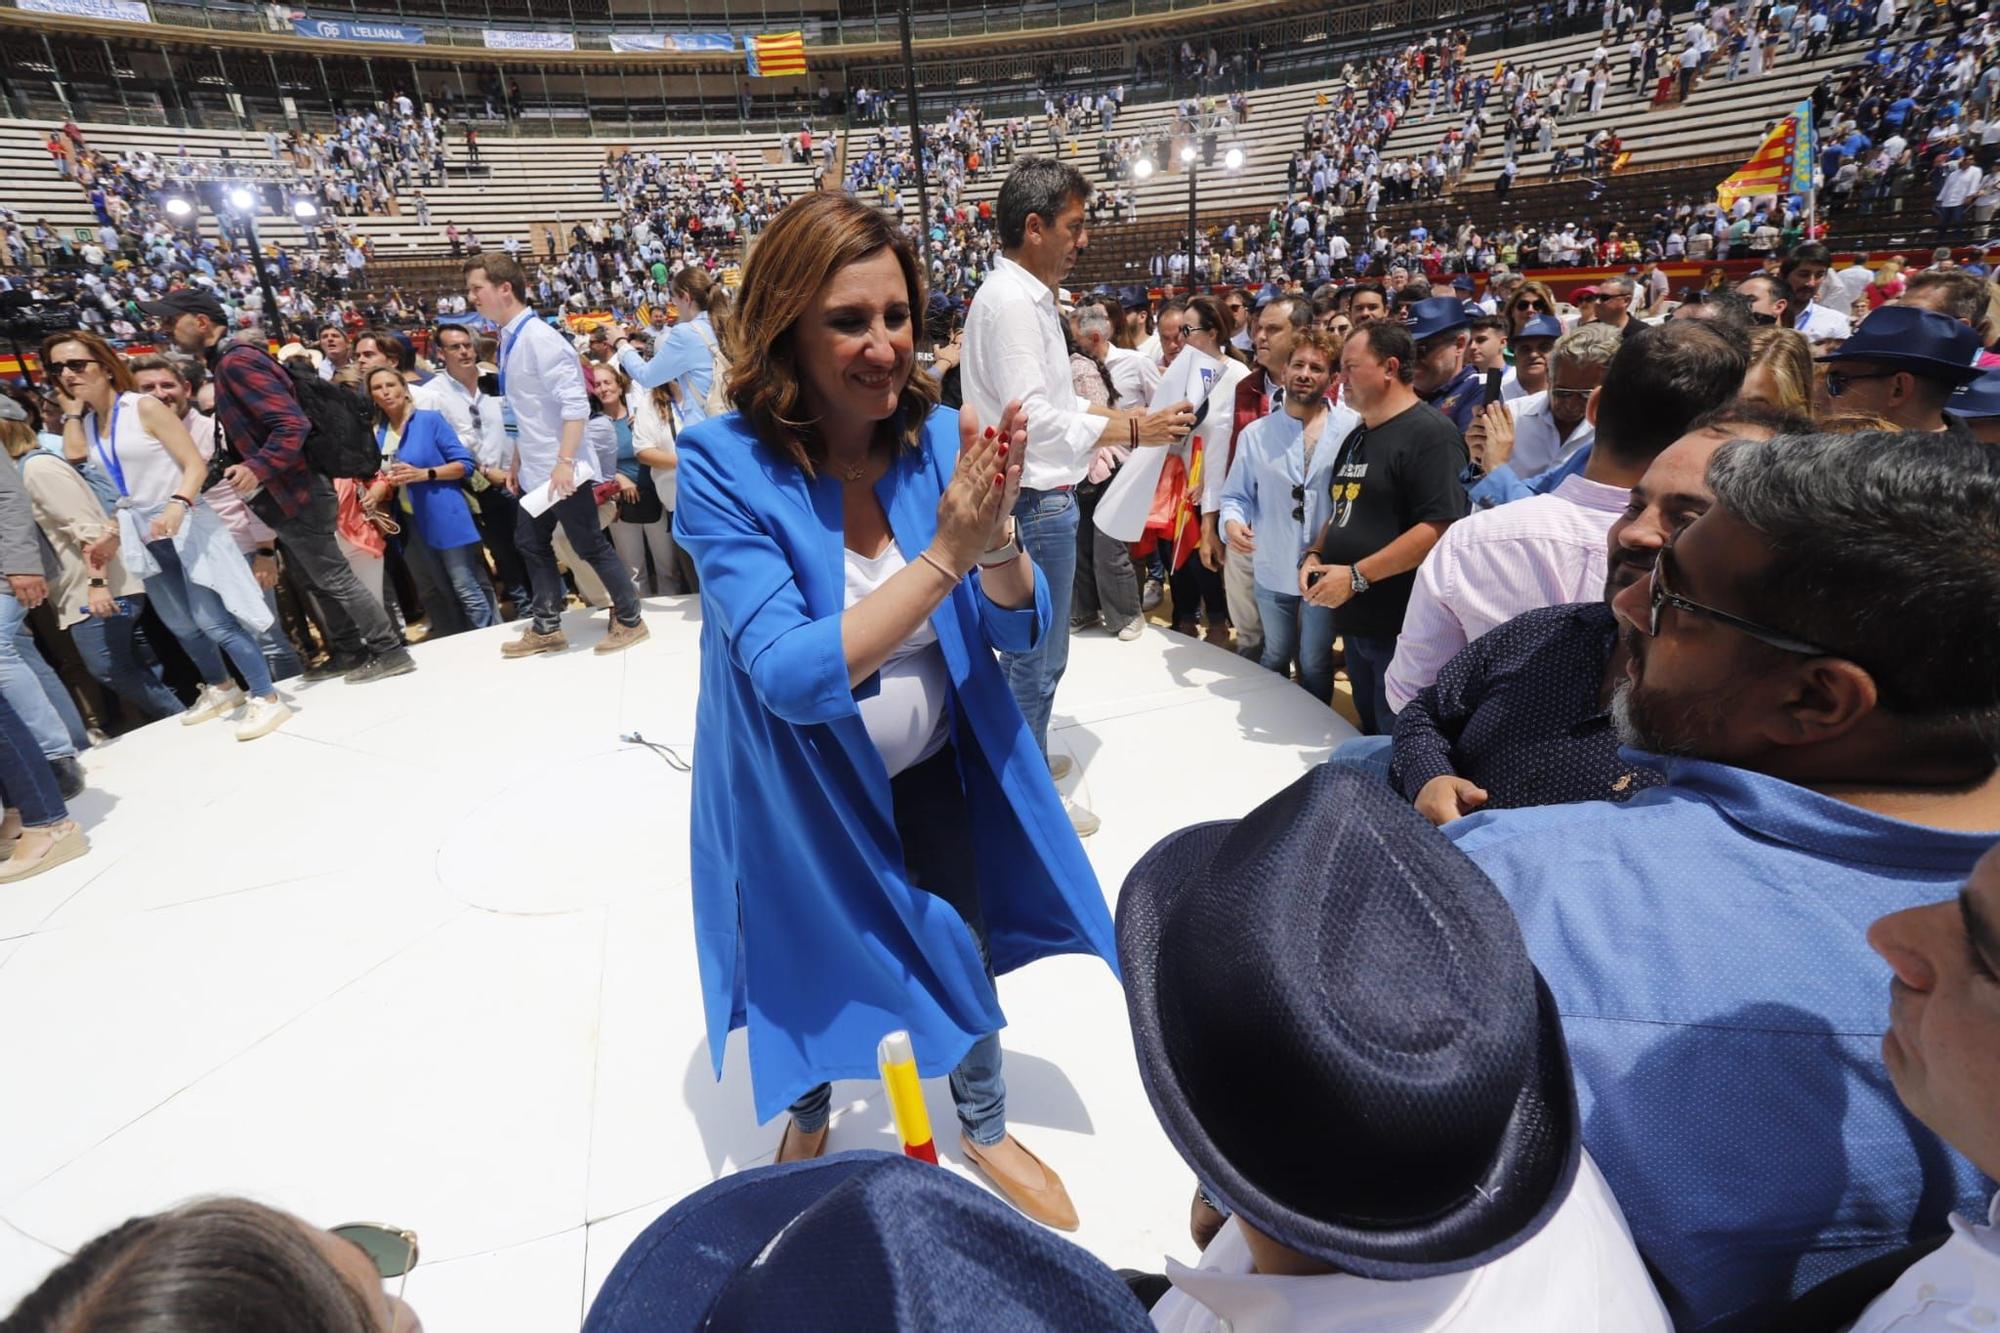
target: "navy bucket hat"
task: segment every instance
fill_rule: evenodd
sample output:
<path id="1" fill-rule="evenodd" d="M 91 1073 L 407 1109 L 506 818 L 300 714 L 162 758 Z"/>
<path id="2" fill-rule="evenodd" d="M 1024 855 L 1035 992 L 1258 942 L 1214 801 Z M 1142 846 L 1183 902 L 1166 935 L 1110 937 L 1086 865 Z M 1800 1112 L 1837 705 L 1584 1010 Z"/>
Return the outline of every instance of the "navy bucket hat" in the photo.
<path id="1" fill-rule="evenodd" d="M 752 1169 L 718 1180 L 676 1204 L 649 1226 L 621 1257 L 589 1311 L 584 1333 L 667 1333 L 696 1329 L 821 1328 L 1035 1330 L 1061 1328 L 1145 1332 L 1152 1323 L 1123 1280 L 1090 1253 L 1038 1226 L 984 1190 L 938 1167 L 893 1154 L 862 1151 L 812 1161 Z"/>

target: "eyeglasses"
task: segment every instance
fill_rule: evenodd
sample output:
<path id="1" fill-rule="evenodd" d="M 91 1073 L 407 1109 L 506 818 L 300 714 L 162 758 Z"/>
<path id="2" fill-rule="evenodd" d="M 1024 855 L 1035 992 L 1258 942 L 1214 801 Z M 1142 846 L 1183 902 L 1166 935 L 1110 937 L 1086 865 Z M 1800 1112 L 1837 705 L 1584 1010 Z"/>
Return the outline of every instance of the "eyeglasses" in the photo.
<path id="1" fill-rule="evenodd" d="M 1550 307 L 1546 302 L 1536 298 L 1523 298 L 1515 301 L 1512 308 L 1516 310 L 1534 310 L 1546 313 L 1550 312 Z"/>
<path id="2" fill-rule="evenodd" d="M 1585 388 L 1561 388 L 1552 386 L 1549 391 L 1551 397 L 1582 399 L 1588 399 L 1596 390 Z"/>
<path id="3" fill-rule="evenodd" d="M 1670 546 L 1663 546 L 1657 554 L 1652 574 L 1652 591 L 1647 632 L 1649 637 L 1658 637 L 1663 606 L 1671 606 L 1681 611 L 1706 618 L 1742 633 L 1778 650 L 1805 656 L 1836 656 L 1826 649 L 1736 615 L 1697 603 L 1670 590 L 1667 583 L 1668 573 L 1672 566 Z"/>
<path id="4" fill-rule="evenodd" d="M 59 372 L 67 372 L 80 375 L 100 364 L 93 358 L 77 358 L 54 361 L 50 363 L 53 368 Z"/>
<path id="5" fill-rule="evenodd" d="M 1867 380 L 1888 379 L 1901 372 L 1891 371 L 1859 373 L 1836 370 L 1828 370 L 1825 375 L 1825 383 L 1829 396 L 1836 398 L 1843 396 L 1850 385 L 1856 382 Z"/>
<path id="6" fill-rule="evenodd" d="M 1194 333 L 1206 333 L 1211 331 L 1210 327 L 1202 324 L 1184 323 L 1182 328 L 1183 334 Z"/>
<path id="7" fill-rule="evenodd" d="M 351 1223 L 329 1228 L 330 1233 L 357 1246 L 372 1261 L 382 1279 L 398 1278 L 397 1299 L 401 1301 L 408 1274 L 418 1261 L 419 1247 L 416 1234 L 403 1229 L 375 1223 Z"/>

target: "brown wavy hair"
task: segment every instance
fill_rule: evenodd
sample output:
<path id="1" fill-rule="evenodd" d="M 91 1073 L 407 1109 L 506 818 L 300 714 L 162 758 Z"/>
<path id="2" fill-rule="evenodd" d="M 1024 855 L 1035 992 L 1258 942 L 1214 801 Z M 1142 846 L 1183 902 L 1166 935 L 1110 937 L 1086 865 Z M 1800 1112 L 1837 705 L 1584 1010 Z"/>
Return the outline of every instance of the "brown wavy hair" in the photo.
<path id="1" fill-rule="evenodd" d="M 743 270 L 738 307 L 728 323 L 725 347 L 731 359 L 725 393 L 763 443 L 788 456 L 810 476 L 826 455 L 817 421 L 808 417 L 792 347 L 792 329 L 820 291 L 836 272 L 888 249 L 895 257 L 907 283 L 914 340 L 921 344 L 926 295 L 923 272 L 909 244 L 885 215 L 841 193 L 820 192 L 803 196 L 780 211 L 757 240 Z M 927 416 L 938 400 L 937 381 L 913 367 L 900 395 L 898 411 L 878 428 L 908 448 L 917 448 Z"/>
<path id="2" fill-rule="evenodd" d="M 102 338 L 94 333 L 80 329 L 71 329 L 47 337 L 40 347 L 40 363 L 49 381 L 56 384 L 57 375 L 49 371 L 54 349 L 64 342 L 75 342 L 83 346 L 87 353 L 104 368 L 115 393 L 135 392 L 136 385 L 132 374 L 123 357 Z"/>

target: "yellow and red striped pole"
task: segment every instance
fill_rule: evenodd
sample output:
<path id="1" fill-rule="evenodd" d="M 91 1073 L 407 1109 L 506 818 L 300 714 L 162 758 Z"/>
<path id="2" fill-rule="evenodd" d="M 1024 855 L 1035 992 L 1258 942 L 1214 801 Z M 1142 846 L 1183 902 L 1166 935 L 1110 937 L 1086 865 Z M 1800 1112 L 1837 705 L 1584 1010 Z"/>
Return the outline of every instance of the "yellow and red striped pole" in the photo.
<path id="1" fill-rule="evenodd" d="M 878 1065 L 889 1102 L 894 1124 L 905 1155 L 935 1164 L 939 1161 L 924 1101 L 909 1034 L 900 1029 L 885 1036 L 878 1045 Z"/>

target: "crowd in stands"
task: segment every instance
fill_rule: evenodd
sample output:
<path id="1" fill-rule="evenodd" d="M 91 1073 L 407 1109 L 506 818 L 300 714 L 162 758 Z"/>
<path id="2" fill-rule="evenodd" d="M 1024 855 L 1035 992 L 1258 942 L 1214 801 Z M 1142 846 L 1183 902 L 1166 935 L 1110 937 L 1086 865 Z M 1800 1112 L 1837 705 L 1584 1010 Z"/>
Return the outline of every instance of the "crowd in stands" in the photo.
<path id="1" fill-rule="evenodd" d="M 2000 912 L 2000 368 L 1995 267 L 1946 252 L 1917 272 L 1834 270 L 1825 245 L 1802 238 L 1733 285 L 1674 295 L 1651 265 L 1563 301 L 1518 272 L 1443 293 L 1411 280 L 1222 289 L 1152 306 L 1090 292 L 1043 322 L 1076 251 L 1089 182 L 1055 160 L 1020 158 L 993 224 L 1002 252 L 934 369 L 914 365 L 911 301 L 881 292 L 890 384 L 841 388 L 894 420 L 904 377 L 1002 429 L 1020 498 L 1004 528 L 945 493 L 933 550 L 867 593 L 921 630 L 941 597 L 1002 598 L 1054 623 L 992 655 L 1031 760 L 1075 635 L 1142 636 L 1146 602 L 1358 718 L 1362 736 L 1242 818 L 1176 832 L 1135 865 L 1118 896 L 1114 946 L 1144 1090 L 1192 1177 L 1196 1265 L 1117 1274 L 963 1182 L 907 1161 L 830 1151 L 823 1102 L 797 1102 L 778 1157 L 671 1208 L 606 1281 L 589 1328 L 690 1327 L 812 1311 L 828 1323 L 976 1324 L 997 1299 L 1034 1325 L 1121 1328 L 1364 1327 L 1390 1309 L 1494 1327 L 1943 1329 L 1989 1322 L 1995 1056 L 1994 915 Z M 312 675 L 367 683 L 416 669 L 399 640 L 416 618 L 382 565 L 406 565 L 428 620 L 524 618 L 505 658 L 562 650 L 568 589 L 613 607 L 603 652 L 644 640 L 639 591 L 689 589 L 673 514 L 700 505 L 687 533 L 711 615 L 770 590 L 737 562 L 766 555 L 705 525 L 752 496 L 716 487 L 715 467 L 741 467 L 744 415 L 688 425 L 763 400 L 729 358 L 792 355 L 787 339 L 733 340 L 726 301 L 700 264 L 672 274 L 673 322 L 570 341 L 523 302 L 519 265 L 493 254 L 466 261 L 466 296 L 500 338 L 440 324 L 422 358 L 385 328 L 268 352 L 235 338 L 212 296 L 187 287 L 147 304 L 177 355 L 128 359 L 86 333 L 56 334 L 42 350 L 60 394 L 0 404 L 13 469 L 0 469 L 14 670 L 0 676 L 0 744 L 16 879 L 88 852 L 63 803 L 78 747 L 23 623 L 47 597 L 117 708 L 194 723 L 233 713 L 247 741 L 290 716 L 269 666 L 294 605 L 327 629 L 293 645 Z M 226 1199 L 134 1220 L 82 1250 L 15 1311 L 22 1328 L 55 1328 L 106 1299 L 230 1299 L 281 1327 L 318 1302 L 386 1330 L 416 1237 L 394 1227 L 326 1232 Z M 967 1157 L 1028 1218 L 1074 1228 L 1077 1214 L 1051 1169 L 1007 1138 L 972 1140 Z M 1165 459 L 1139 542 L 1100 529 L 1108 495 L 1152 456 Z M 924 1280 L 845 1283 L 859 1234 Z M 1179 359 L 1212 369 L 1208 402 L 1153 402 Z M 366 463 L 336 465 L 334 410 L 365 420 Z M 516 496 L 546 487 L 558 503 L 537 519 Z M 769 311 L 752 262 L 743 318 Z M 176 1245 L 203 1253 L 198 1278 L 172 1268 Z M 827 455 L 841 486 L 880 480 Z M 1191 544 L 1161 511 L 1195 515 Z"/>

